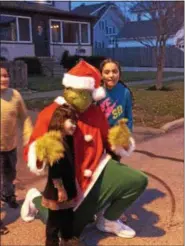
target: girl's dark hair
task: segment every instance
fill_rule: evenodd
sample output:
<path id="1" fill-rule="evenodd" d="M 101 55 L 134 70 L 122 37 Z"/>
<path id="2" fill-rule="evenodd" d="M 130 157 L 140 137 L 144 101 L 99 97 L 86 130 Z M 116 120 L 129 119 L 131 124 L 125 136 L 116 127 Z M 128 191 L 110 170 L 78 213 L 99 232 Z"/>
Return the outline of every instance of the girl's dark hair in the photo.
<path id="1" fill-rule="evenodd" d="M 0 62 L 0 70 L 2 68 L 6 70 L 8 73 L 9 75 L 9 67 L 1 61 Z"/>
<path id="2" fill-rule="evenodd" d="M 71 106 L 67 104 L 62 104 L 64 105 L 59 106 L 54 112 L 51 119 L 48 129 L 48 131 L 55 130 L 59 130 L 62 134 L 64 131 L 64 121 L 68 119 L 71 119 L 73 123 L 74 122 L 76 123 L 78 119 L 77 113 L 76 112 Z"/>
<path id="3" fill-rule="evenodd" d="M 109 63 L 114 63 L 118 68 L 120 76 L 121 76 L 121 67 L 119 63 L 118 61 L 117 63 L 117 61 L 110 58 L 103 60 L 100 64 L 100 69 L 101 75 L 103 70 L 103 69 L 106 64 Z M 131 95 L 132 99 L 132 104 L 134 100 L 133 94 L 130 88 L 119 78 L 119 83 L 120 83 L 126 87 L 129 91 Z M 103 86 L 103 82 L 102 80 L 102 84 Z"/>

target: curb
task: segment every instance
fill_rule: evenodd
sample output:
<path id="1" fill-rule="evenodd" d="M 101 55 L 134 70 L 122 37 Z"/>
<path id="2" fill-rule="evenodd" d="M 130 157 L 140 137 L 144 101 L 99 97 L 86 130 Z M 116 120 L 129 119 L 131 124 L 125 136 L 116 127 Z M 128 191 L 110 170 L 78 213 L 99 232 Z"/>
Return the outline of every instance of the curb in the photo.
<path id="1" fill-rule="evenodd" d="M 155 82 L 155 79 L 152 79 L 148 80 L 138 81 L 134 81 L 124 82 L 128 85 L 130 86 L 134 85 L 132 86 L 139 85 L 144 85 L 148 84 L 149 85 Z M 174 81 L 172 80 L 181 80 L 183 79 L 184 81 L 184 76 L 182 75 L 178 75 L 180 76 L 176 76 L 165 78 L 163 80 L 164 84 L 166 82 Z"/>
<path id="2" fill-rule="evenodd" d="M 156 135 L 161 134 L 166 132 L 162 129 L 160 128 L 145 127 L 139 126 L 138 127 L 134 127 L 133 133 L 141 135 L 145 134 L 149 135 L 148 134 L 152 135 Z"/>
<path id="3" fill-rule="evenodd" d="M 165 133 L 178 128 L 184 126 L 184 118 L 180 118 L 180 119 L 175 120 L 171 122 L 167 123 L 160 128 L 161 130 L 165 132 Z"/>
<path id="4" fill-rule="evenodd" d="M 181 118 L 167 123 L 161 127 L 157 129 L 158 128 L 146 127 L 139 127 L 139 126 L 134 128 L 133 133 L 136 134 L 140 135 L 144 134 L 149 135 L 158 135 L 166 133 L 178 128 L 184 126 L 184 118 Z"/>

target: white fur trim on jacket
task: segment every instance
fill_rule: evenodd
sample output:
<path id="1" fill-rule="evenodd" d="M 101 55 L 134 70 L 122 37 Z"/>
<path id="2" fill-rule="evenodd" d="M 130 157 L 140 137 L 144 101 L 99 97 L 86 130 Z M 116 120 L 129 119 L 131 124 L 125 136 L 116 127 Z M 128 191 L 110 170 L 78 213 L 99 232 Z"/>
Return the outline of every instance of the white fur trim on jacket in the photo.
<path id="1" fill-rule="evenodd" d="M 92 96 L 95 101 L 98 101 L 106 97 L 106 92 L 104 88 L 103 87 L 99 87 L 95 89 L 94 89 L 92 93 Z"/>
<path id="2" fill-rule="evenodd" d="M 92 176 L 92 171 L 90 169 L 86 169 L 85 171 L 84 169 L 84 177 L 87 177 L 88 178 Z"/>
<path id="3" fill-rule="evenodd" d="M 43 174 L 45 169 L 46 164 L 47 163 L 43 162 L 42 168 L 38 169 L 37 165 L 36 150 L 35 148 L 36 142 L 35 140 L 29 147 L 28 156 L 28 161 L 27 165 L 31 172 L 32 172 L 37 175 L 39 175 Z"/>
<path id="4" fill-rule="evenodd" d="M 126 151 L 123 147 L 119 146 L 112 146 L 111 148 L 115 154 L 119 155 L 120 157 L 129 156 L 130 156 L 133 151 L 134 151 L 136 146 L 135 145 L 135 141 L 131 136 L 130 139 L 130 145 L 128 150 Z"/>
<path id="5" fill-rule="evenodd" d="M 101 158 L 99 162 L 98 166 L 94 172 L 93 173 L 91 177 L 91 181 L 89 185 L 85 191 L 83 195 L 78 201 L 76 206 L 73 210 L 75 211 L 80 205 L 83 201 L 84 199 L 88 194 L 94 185 L 97 180 L 99 176 L 102 172 L 105 167 L 110 159 L 111 159 L 111 156 L 109 154 L 105 153 L 104 153 Z"/>
<path id="6" fill-rule="evenodd" d="M 68 104 L 64 98 L 65 97 L 60 96 L 58 97 L 53 101 L 60 105 L 67 104 Z"/>
<path id="7" fill-rule="evenodd" d="M 84 138 L 85 141 L 88 142 L 92 141 L 93 138 L 92 135 L 85 135 Z"/>
<path id="8" fill-rule="evenodd" d="M 93 90 L 94 88 L 95 83 L 95 79 L 92 77 L 81 76 L 77 76 L 66 73 L 65 72 L 62 83 L 65 87 L 71 87 L 75 89 L 80 89 Z"/>

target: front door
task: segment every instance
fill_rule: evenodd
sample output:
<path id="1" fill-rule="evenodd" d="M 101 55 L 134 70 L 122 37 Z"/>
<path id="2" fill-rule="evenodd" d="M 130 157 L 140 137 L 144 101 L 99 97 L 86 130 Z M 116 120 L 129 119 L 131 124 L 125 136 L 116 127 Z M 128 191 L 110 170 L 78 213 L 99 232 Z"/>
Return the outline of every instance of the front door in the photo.
<path id="1" fill-rule="evenodd" d="M 38 56 L 50 56 L 49 38 L 49 21 L 47 17 L 46 16 L 36 15 L 33 18 L 33 41 L 35 45 L 35 55 Z"/>

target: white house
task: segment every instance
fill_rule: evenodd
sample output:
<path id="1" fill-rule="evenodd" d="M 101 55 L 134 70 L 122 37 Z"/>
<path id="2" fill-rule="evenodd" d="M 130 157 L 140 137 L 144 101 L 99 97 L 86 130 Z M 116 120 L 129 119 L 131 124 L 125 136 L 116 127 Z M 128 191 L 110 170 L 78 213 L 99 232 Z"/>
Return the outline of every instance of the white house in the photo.
<path id="1" fill-rule="evenodd" d="M 90 16 L 94 16 L 95 20 L 93 24 L 93 47 L 94 49 L 99 48 L 106 48 L 114 42 L 115 38 L 120 31 L 123 27 L 125 22 L 125 18 L 119 7 L 113 2 L 109 2 L 93 3 L 92 1 L 92 4 L 85 5 L 84 3 L 72 10 L 73 13 L 80 14 L 86 13 Z"/>
<path id="2" fill-rule="evenodd" d="M 92 55 L 92 22 L 94 17 L 85 15 L 75 14 L 69 11 L 70 9 L 70 1 L 64 2 L 44 1 L 29 2 L 31 1 L 12 1 L 10 2 L 1 0 L 0 5 L 1 12 L 0 17 L 0 33 L 1 47 L 0 45 L 1 56 L 3 56 L 9 60 L 12 60 L 17 57 L 28 56 L 49 57 L 53 57 L 60 59 L 64 51 L 68 50 L 71 55 L 75 54 L 79 47 L 83 47 L 86 55 Z"/>

